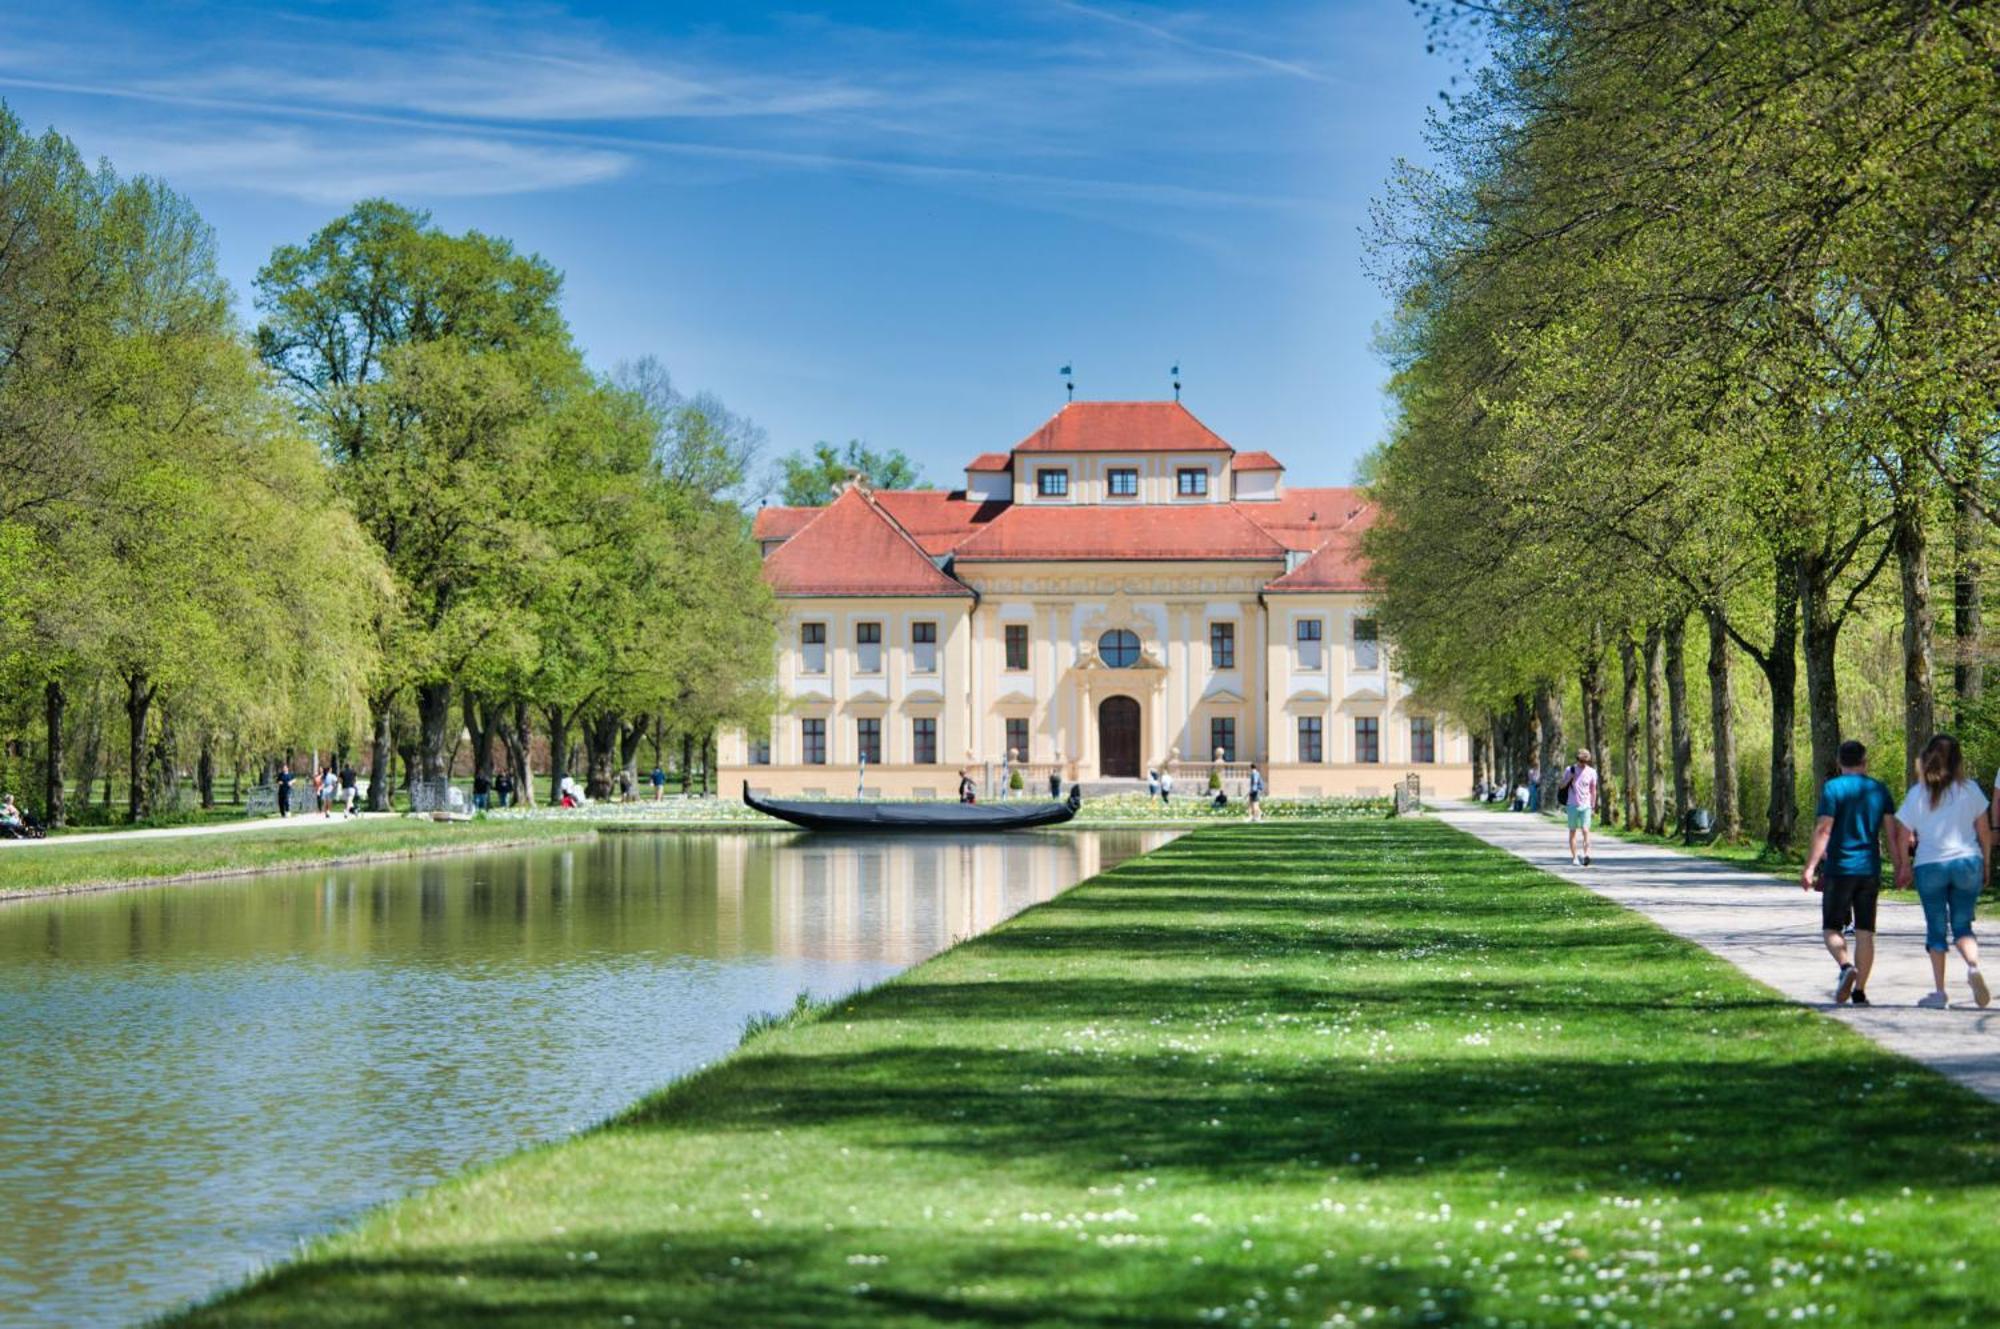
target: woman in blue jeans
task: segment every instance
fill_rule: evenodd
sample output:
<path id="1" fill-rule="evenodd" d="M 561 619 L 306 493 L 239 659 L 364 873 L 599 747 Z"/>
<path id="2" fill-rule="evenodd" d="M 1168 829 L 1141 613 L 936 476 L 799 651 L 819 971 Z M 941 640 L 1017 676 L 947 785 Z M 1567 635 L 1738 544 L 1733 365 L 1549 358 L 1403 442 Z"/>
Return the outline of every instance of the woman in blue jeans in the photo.
<path id="1" fill-rule="evenodd" d="M 1925 916 L 1927 949 L 1933 973 L 1934 989 L 1917 1004 L 1938 1009 L 1950 1005 L 1945 986 L 1947 953 L 1954 944 L 1967 965 L 1967 983 L 1978 1007 L 1990 1003 L 1990 989 L 1979 968 L 1978 947 L 1972 931 L 1975 905 L 1987 875 L 1992 836 L 1987 817 L 1988 801 L 1963 774 L 1963 755 L 1957 739 L 1940 733 L 1929 741 L 1918 760 L 1918 781 L 1911 786 L 1895 816 L 1891 841 L 1899 889 L 1914 884 Z"/>

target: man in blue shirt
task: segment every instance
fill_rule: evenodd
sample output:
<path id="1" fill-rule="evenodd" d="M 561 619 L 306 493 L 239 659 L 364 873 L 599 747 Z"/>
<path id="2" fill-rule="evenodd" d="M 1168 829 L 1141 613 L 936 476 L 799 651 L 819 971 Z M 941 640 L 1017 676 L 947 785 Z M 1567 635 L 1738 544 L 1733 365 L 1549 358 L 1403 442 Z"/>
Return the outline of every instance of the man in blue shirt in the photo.
<path id="1" fill-rule="evenodd" d="M 1859 741 L 1847 740 L 1838 748 L 1839 775 L 1825 782 L 1817 805 L 1816 822 L 1802 876 L 1802 886 L 1809 891 L 1822 885 L 1822 926 L 1827 949 L 1840 968 L 1833 1000 L 1868 1005 L 1865 986 L 1873 961 L 1881 862 L 1881 827 L 1894 805 L 1886 786 L 1866 774 L 1866 749 Z M 1851 919 L 1855 932 L 1854 954 L 1850 957 L 1843 931 Z M 1816 881 L 1824 864 L 1824 881 Z"/>

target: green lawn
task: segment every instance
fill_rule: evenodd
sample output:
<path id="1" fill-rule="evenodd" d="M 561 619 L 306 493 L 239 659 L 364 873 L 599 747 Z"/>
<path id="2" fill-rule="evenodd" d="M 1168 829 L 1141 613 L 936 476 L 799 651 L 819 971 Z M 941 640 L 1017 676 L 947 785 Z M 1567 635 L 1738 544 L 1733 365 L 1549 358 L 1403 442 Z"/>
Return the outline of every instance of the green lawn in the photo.
<path id="1" fill-rule="evenodd" d="M 406 856 L 475 847 L 590 836 L 589 827 L 529 822 L 440 823 L 414 818 L 379 818 L 349 822 L 336 819 L 310 828 L 286 827 L 218 835 L 196 835 L 78 843 L 56 840 L 0 848 L 0 896 L 233 871 L 257 871 L 318 865 L 374 856 Z"/>
<path id="2" fill-rule="evenodd" d="M 1985 1321 L 2000 1268 L 2000 1110 L 1758 986 L 1634 916 L 1436 823 L 1403 820 L 1214 827 L 1129 863 L 874 991 L 756 1036 L 733 1058 L 660 1094 L 602 1130 L 503 1162 L 386 1209 L 183 1322 L 204 1325 L 993 1325 L 1697 1324 L 1810 1321 L 1922 1325 Z"/>

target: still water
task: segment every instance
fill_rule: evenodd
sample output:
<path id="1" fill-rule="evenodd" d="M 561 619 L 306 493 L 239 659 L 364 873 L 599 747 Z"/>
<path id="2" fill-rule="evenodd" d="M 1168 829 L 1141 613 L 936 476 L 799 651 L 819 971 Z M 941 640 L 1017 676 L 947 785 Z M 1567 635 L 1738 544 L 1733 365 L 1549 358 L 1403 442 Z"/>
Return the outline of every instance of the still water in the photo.
<path id="1" fill-rule="evenodd" d="M 704 833 L 613 836 L 585 845 L 261 877 L 0 905 L 0 1325 L 126 1324 L 234 1281 L 362 1209 L 477 1161 L 584 1127 L 734 1046 L 750 1015 L 788 1007 L 800 989 L 831 997 L 877 981 L 1172 836 L 1134 830 L 918 841 Z"/>

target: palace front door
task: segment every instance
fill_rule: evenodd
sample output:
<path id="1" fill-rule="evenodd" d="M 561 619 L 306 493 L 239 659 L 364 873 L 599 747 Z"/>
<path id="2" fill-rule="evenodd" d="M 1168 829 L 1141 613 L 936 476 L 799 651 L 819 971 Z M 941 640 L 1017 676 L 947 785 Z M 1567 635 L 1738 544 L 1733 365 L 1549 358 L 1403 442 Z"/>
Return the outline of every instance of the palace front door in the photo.
<path id="1" fill-rule="evenodd" d="M 1111 696 L 1101 703 L 1098 716 L 1099 775 L 1105 778 L 1138 778 L 1140 774 L 1140 706 L 1136 700 L 1123 696 Z"/>

